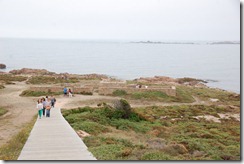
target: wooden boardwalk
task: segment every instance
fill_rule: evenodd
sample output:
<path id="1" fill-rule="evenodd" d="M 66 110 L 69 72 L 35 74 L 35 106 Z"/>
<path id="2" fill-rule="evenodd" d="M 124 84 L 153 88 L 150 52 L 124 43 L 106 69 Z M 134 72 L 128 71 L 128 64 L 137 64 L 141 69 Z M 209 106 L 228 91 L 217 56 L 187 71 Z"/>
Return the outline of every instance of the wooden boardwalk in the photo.
<path id="1" fill-rule="evenodd" d="M 63 117 L 59 108 L 51 108 L 51 114 L 50 118 L 44 117 L 41 119 L 38 118 L 31 132 L 29 137 L 22 150 L 18 160 L 96 160 L 96 158 L 88 151 L 86 146 L 81 139 L 69 124 Z"/>

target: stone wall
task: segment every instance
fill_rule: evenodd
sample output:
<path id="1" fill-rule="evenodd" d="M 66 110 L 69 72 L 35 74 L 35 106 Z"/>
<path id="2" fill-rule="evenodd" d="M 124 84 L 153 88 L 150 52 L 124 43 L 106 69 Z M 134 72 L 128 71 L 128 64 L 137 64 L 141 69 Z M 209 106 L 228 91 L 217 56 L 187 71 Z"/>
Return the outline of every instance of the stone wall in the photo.
<path id="1" fill-rule="evenodd" d="M 53 86 L 55 87 L 30 87 L 30 90 L 33 91 L 37 91 L 52 92 L 63 92 L 63 87 Z"/>
<path id="2" fill-rule="evenodd" d="M 84 87 L 82 88 L 74 88 L 73 92 L 76 93 L 93 93 L 93 88 L 91 87 Z"/>
<path id="3" fill-rule="evenodd" d="M 30 87 L 30 90 L 33 91 L 38 91 L 53 92 L 63 92 L 63 88 L 65 87 L 54 86 L 52 87 Z M 80 88 L 74 87 L 67 87 L 68 90 L 70 88 L 73 93 L 80 93 L 82 92 L 91 93 L 93 92 L 93 88 L 91 87 L 84 87 Z"/>

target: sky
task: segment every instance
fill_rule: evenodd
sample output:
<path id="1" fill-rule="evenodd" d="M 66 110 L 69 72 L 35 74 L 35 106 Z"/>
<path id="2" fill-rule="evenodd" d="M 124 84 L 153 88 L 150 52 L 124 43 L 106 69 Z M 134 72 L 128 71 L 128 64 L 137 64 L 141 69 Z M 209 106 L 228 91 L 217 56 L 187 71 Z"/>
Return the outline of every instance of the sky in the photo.
<path id="1" fill-rule="evenodd" d="M 236 0 L 34 0 L 0 0 L 0 37 L 27 38 L 41 38 L 64 39 L 105 40 L 126 40 L 137 41 L 141 40 L 146 41 L 148 40 L 153 41 L 223 41 L 227 40 L 232 41 L 240 41 L 240 1 Z"/>

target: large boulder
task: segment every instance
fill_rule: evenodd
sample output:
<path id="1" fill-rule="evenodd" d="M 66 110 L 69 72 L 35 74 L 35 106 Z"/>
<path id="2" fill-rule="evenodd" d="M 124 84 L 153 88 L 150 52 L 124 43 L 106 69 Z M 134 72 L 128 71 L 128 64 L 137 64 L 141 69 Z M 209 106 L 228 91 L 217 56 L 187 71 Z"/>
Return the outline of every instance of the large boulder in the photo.
<path id="1" fill-rule="evenodd" d="M 6 67 L 6 65 L 4 64 L 0 64 L 0 69 L 5 69 Z"/>

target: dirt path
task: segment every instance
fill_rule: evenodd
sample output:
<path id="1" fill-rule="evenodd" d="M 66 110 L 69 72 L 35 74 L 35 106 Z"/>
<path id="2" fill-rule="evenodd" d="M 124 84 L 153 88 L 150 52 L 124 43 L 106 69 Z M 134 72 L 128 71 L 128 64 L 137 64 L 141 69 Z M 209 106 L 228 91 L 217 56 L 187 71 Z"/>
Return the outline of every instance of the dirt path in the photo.
<path id="1" fill-rule="evenodd" d="M 21 83 L 16 83 L 16 85 L 7 85 L 5 86 L 6 88 L 0 90 L 0 106 L 3 107 L 8 110 L 8 113 L 0 117 L 0 146 L 8 141 L 13 135 L 17 134 L 24 124 L 30 121 L 36 113 L 36 111 L 34 107 L 35 103 L 35 101 L 33 98 L 29 98 L 21 97 L 19 95 L 27 86 L 23 82 Z"/>

